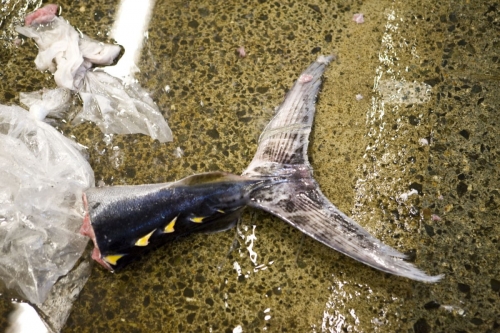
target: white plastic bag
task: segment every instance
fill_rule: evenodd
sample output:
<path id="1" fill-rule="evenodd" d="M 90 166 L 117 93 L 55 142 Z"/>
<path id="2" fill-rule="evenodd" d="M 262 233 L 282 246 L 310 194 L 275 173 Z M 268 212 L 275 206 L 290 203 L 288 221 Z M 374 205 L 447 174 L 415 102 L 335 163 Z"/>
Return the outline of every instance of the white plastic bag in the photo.
<path id="1" fill-rule="evenodd" d="M 31 303 L 41 304 L 47 296 L 50 289 L 60 276 L 66 275 L 81 255 L 88 240 L 78 233 L 83 219 L 83 206 L 81 197 L 84 190 L 94 185 L 94 178 L 92 169 L 81 153 L 81 147 L 44 122 L 37 120 L 28 112 L 21 107 L 0 105 L 0 193 L 0 277 L 8 287 L 16 290 Z"/>
<path id="2" fill-rule="evenodd" d="M 105 134 L 125 134 L 140 133 L 148 135 L 161 142 L 172 141 L 172 133 L 158 107 L 138 83 L 126 84 L 119 79 L 100 71 L 91 69 L 93 65 L 110 65 L 121 51 L 120 46 L 97 42 L 89 37 L 79 33 L 65 20 L 61 17 L 54 17 L 47 23 L 32 26 L 16 27 L 17 32 L 34 39 L 40 50 L 34 62 L 40 71 L 49 70 L 54 73 L 54 79 L 59 87 L 73 90 L 79 93 L 84 103 L 83 111 L 74 118 L 73 124 L 78 124 L 85 120 L 95 122 Z"/>
<path id="3" fill-rule="evenodd" d="M 120 46 L 102 43 L 96 41 L 84 35 L 81 36 L 69 23 L 61 17 L 54 17 L 50 22 L 42 25 L 24 26 L 17 26 L 16 31 L 23 35 L 34 39 L 40 49 L 35 61 L 36 68 L 42 71 L 48 70 L 54 73 L 54 78 L 58 86 L 73 90 L 79 89 L 78 82 L 75 82 L 75 76 L 80 72 L 85 71 L 90 67 L 89 64 L 110 65 L 120 52 L 121 50 Z"/>
<path id="4" fill-rule="evenodd" d="M 34 39 L 38 46 L 39 52 L 35 60 L 35 64 L 38 70 L 43 71 L 48 70 L 54 73 L 54 78 L 58 86 L 70 89 L 74 89 L 73 82 L 75 74 L 83 62 L 83 56 L 80 51 L 78 42 L 80 37 L 77 31 L 61 17 L 56 17 L 47 25 L 16 27 L 16 30 L 23 35 Z"/>

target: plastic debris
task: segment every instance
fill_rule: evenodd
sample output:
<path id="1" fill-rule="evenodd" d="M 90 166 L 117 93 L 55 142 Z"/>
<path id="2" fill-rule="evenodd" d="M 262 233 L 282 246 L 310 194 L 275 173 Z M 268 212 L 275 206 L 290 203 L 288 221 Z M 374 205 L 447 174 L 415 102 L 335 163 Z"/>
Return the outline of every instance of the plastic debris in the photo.
<path id="1" fill-rule="evenodd" d="M 425 146 L 429 145 L 429 142 L 427 138 L 420 138 L 419 140 L 419 144 L 423 146 Z"/>
<path id="2" fill-rule="evenodd" d="M 86 120 L 94 122 L 101 130 L 104 134 L 125 134 L 140 133 L 148 135 L 162 142 L 172 141 L 172 133 L 158 107 L 145 91 L 137 84 L 124 85 L 122 81 L 104 72 L 98 71 L 94 71 L 86 73 L 83 85 L 79 93 L 83 103 L 83 110 L 74 119 L 72 123 L 77 124 Z"/>
<path id="3" fill-rule="evenodd" d="M 409 192 L 403 193 L 399 196 L 399 199 L 404 202 L 405 201 L 407 201 L 410 196 L 413 195 L 418 195 L 418 191 L 415 189 L 411 189 Z"/>
<path id="4" fill-rule="evenodd" d="M 82 147 L 64 136 L 51 126 L 39 120 L 32 114 L 21 107 L 0 105 L 0 189 L 0 277 L 8 288 L 12 288 L 29 301 L 36 304 L 43 303 L 54 283 L 71 269 L 80 257 L 88 240 L 77 232 L 83 218 L 82 191 L 94 185 L 94 178 L 92 169 L 82 154 Z"/>
<path id="5" fill-rule="evenodd" d="M 77 90 L 83 75 L 93 64 L 108 65 L 112 63 L 114 58 L 120 53 L 121 49 L 118 45 L 113 45 L 101 43 L 93 40 L 86 36 L 81 38 L 80 34 L 65 20 L 61 17 L 54 17 L 51 21 L 43 25 L 21 26 L 16 26 L 16 31 L 25 36 L 34 39 L 38 46 L 39 52 L 35 60 L 36 67 L 41 71 L 50 70 L 54 75 L 57 86 L 73 90 Z"/>
<path id="6" fill-rule="evenodd" d="M 363 95 L 359 94 L 358 93 L 355 97 L 357 101 L 359 101 L 363 99 L 364 98 Z"/>
<path id="7" fill-rule="evenodd" d="M 174 155 L 176 158 L 180 158 L 183 157 L 184 153 L 184 151 L 179 147 L 177 147 L 174 151 Z"/>
<path id="8" fill-rule="evenodd" d="M 94 65 L 110 65 L 122 50 L 120 46 L 98 42 L 78 32 L 63 17 L 51 16 L 50 19 L 44 19 L 41 24 L 34 24 L 37 20 L 26 20 L 32 24 L 23 27 L 17 26 L 16 30 L 21 34 L 34 39 L 40 49 L 35 61 L 36 67 L 41 71 L 50 70 L 54 75 L 57 86 L 78 92 L 83 102 L 83 111 L 73 120 L 73 124 L 78 124 L 85 120 L 95 122 L 105 134 L 127 134 L 140 133 L 148 135 L 161 142 L 172 141 L 172 133 L 158 107 L 138 83 L 126 84 L 121 80 L 101 71 L 92 69 Z M 40 10 L 42 18 L 48 10 L 45 6 L 29 15 L 36 15 Z"/>
<path id="9" fill-rule="evenodd" d="M 60 278 L 51 290 L 51 291 L 45 302 L 37 308 L 45 315 L 42 318 L 45 322 L 47 326 L 52 328 L 52 333 L 60 332 L 64 326 L 72 308 L 73 303 L 76 300 L 91 274 L 91 270 L 92 266 L 88 259 L 83 260 L 65 276 Z"/>
<path id="10" fill-rule="evenodd" d="M 432 214 L 431 216 L 431 220 L 434 221 L 440 221 L 442 220 L 441 217 L 435 214 Z"/>
<path id="11" fill-rule="evenodd" d="M 239 57 L 243 58 L 246 57 L 247 54 L 245 49 L 244 46 L 241 46 L 237 48 L 236 51 L 239 56 Z"/>
<path id="12" fill-rule="evenodd" d="M 353 15 L 353 17 L 352 21 L 357 22 L 355 23 L 360 24 L 364 23 L 364 15 L 361 13 L 357 13 Z"/>
<path id="13" fill-rule="evenodd" d="M 47 115 L 53 116 L 51 117 L 61 118 L 68 109 L 70 107 L 71 93 L 68 89 L 62 88 L 55 89 L 44 89 L 40 91 L 26 93 L 20 92 L 20 102 L 27 106 L 33 117 L 38 120 L 44 120 Z"/>

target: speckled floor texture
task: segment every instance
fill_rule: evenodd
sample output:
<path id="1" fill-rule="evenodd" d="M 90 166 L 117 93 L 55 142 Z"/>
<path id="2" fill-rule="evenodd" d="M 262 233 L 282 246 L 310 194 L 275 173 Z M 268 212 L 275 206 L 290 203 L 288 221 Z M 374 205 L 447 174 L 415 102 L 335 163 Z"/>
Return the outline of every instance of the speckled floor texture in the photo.
<path id="1" fill-rule="evenodd" d="M 147 88 L 172 127 L 174 142 L 162 144 L 142 135 L 115 136 L 110 141 L 91 123 L 73 127 L 60 123 L 60 129 L 86 146 L 99 185 L 138 184 L 173 181 L 195 173 L 220 170 L 239 174 L 251 160 L 260 133 L 300 72 L 320 54 L 335 53 L 339 58 L 326 71 L 309 149 L 316 179 L 332 202 L 386 243 L 409 255 L 411 261 L 431 275 L 446 274 L 441 283 L 425 284 L 381 273 L 319 244 L 283 222 L 263 212 L 247 209 L 236 231 L 188 237 L 158 249 L 115 275 L 94 264 L 90 279 L 75 302 L 63 332 L 442 332 L 500 332 L 500 147 L 500 44 L 500 7 L 495 0 L 297 1 L 156 1 L 136 78 Z M 19 104 L 19 92 L 55 87 L 50 74 L 37 72 L 33 62 L 37 50 L 32 40 L 16 46 L 9 28 L 20 16 L 23 2 L 29 12 L 39 1 L 2 2 L 2 48 L 0 52 L 0 104 Z M 62 15 L 87 35 L 106 42 L 117 11 L 118 1 L 62 1 Z M 0 300 L 0 329 L 5 329 L 12 299 L 4 294 Z M 354 13 L 364 13 L 365 24 L 351 21 Z M 248 55 L 242 59 L 235 50 L 243 45 Z M 174 155 L 178 146 L 185 152 L 181 158 Z"/>

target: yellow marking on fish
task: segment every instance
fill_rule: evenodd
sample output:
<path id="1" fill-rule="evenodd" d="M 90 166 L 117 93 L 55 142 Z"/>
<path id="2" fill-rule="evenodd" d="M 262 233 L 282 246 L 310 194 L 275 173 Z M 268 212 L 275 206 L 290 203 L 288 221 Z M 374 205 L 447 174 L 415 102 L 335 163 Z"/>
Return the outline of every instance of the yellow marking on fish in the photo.
<path id="1" fill-rule="evenodd" d="M 178 216 L 176 216 L 164 229 L 164 233 L 171 233 L 175 231 L 174 228 L 174 226 L 176 222 Z"/>
<path id="2" fill-rule="evenodd" d="M 224 214 L 225 212 L 225 211 L 218 209 L 217 212 Z"/>
<path id="3" fill-rule="evenodd" d="M 156 230 L 155 228 L 153 231 L 146 235 L 136 241 L 135 245 L 138 246 L 147 246 L 149 244 L 149 240 L 152 235 Z"/>
<path id="4" fill-rule="evenodd" d="M 199 223 L 203 222 L 203 219 L 206 217 L 194 217 L 190 219 L 192 222 Z"/>
<path id="5" fill-rule="evenodd" d="M 118 260 L 124 256 L 126 256 L 123 254 L 118 254 L 114 255 L 110 255 L 103 257 L 103 260 L 112 265 L 116 265 Z"/>

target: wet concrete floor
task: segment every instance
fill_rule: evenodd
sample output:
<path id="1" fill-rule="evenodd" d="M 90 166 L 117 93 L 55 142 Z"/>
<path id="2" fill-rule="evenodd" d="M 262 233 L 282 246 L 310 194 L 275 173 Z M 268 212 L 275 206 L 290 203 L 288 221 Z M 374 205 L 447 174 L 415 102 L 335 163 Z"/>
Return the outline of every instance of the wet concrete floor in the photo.
<path id="1" fill-rule="evenodd" d="M 62 332 L 237 332 L 240 326 L 243 332 L 498 332 L 500 328 L 500 217 L 499 79 L 500 7 L 496 1 L 441 0 L 379 1 L 156 1 L 136 78 L 148 90 L 166 116 L 175 136 L 173 143 L 160 144 L 143 135 L 114 136 L 110 141 L 91 123 L 72 128 L 60 123 L 60 129 L 87 147 L 99 185 L 136 184 L 171 181 L 199 172 L 222 170 L 239 174 L 253 158 L 259 134 L 300 72 L 320 54 L 336 53 L 338 60 L 327 68 L 310 144 L 310 160 L 321 188 L 331 201 L 384 242 L 409 255 L 412 262 L 430 274 L 446 274 L 441 283 L 425 284 L 381 273 L 317 243 L 280 220 L 262 212 L 247 209 L 237 229 L 212 235 L 195 235 L 155 250 L 122 272 L 113 275 L 95 265 Z M 33 63 L 37 51 L 32 40 L 15 47 L 9 26 L 21 16 L 20 9 L 7 1 L 4 12 L 0 74 L 0 104 L 18 104 L 18 92 L 54 87 L 50 73 L 38 73 Z M 106 42 L 118 8 L 118 1 L 64 1 L 61 15 L 88 35 Z M 0 328 L 5 328 L 12 301 L 5 295 L 1 300 Z M 351 20 L 355 13 L 364 13 L 366 22 L 358 24 Z M 235 49 L 244 47 L 248 56 L 240 58 Z M 28 2 L 27 12 L 39 2 Z M 178 146 L 185 154 L 176 158 Z"/>

